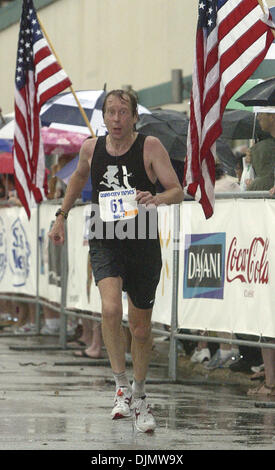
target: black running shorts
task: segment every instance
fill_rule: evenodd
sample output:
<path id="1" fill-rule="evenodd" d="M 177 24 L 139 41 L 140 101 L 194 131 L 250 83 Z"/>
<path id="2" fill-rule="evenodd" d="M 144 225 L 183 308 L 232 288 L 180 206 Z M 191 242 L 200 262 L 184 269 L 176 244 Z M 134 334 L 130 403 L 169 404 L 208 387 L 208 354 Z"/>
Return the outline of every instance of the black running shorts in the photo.
<path id="1" fill-rule="evenodd" d="M 135 307 L 142 309 L 148 309 L 153 308 L 157 286 L 159 282 L 162 264 L 160 244 L 158 239 L 143 240 L 139 239 L 132 239 L 119 240 L 116 239 L 112 240 L 89 240 L 91 264 L 96 285 L 101 280 L 108 277 L 115 277 L 120 276 L 123 281 L 123 291 L 126 291 Z"/>

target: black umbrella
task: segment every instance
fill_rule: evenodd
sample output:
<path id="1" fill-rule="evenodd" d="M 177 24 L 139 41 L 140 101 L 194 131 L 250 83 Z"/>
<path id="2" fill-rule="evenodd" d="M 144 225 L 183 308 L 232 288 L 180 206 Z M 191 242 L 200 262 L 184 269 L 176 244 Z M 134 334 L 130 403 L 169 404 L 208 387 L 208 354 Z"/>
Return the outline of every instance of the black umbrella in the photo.
<path id="1" fill-rule="evenodd" d="M 223 128 L 222 136 L 227 139 L 243 139 L 262 138 L 268 135 L 262 131 L 260 126 L 256 118 L 256 114 L 252 112 L 243 110 L 226 110 L 223 115 L 222 124 L 222 130 Z"/>
<path id="2" fill-rule="evenodd" d="M 275 106 L 275 78 L 261 82 L 254 87 L 236 99 L 239 102 L 246 106 Z"/>
<path id="3" fill-rule="evenodd" d="M 175 160 L 184 161 L 186 155 L 187 149 L 186 145 L 189 119 L 184 113 L 172 110 L 156 110 L 149 114 L 141 114 L 136 125 L 136 130 L 140 133 L 146 135 L 151 135 L 159 138 L 169 154 L 171 159 Z"/>
<path id="4" fill-rule="evenodd" d="M 216 144 L 216 151 L 218 158 L 225 170 L 228 175 L 236 177 L 235 173 L 236 159 L 236 158 L 229 145 L 223 138 L 222 136 L 217 139 Z"/>
<path id="5" fill-rule="evenodd" d="M 156 110 L 149 114 L 141 114 L 137 123 L 136 128 L 139 133 L 146 135 L 152 135 L 159 138 L 169 154 L 171 161 L 181 183 L 183 181 L 184 163 L 187 151 L 187 139 L 189 120 L 187 116 L 184 113 L 172 110 Z M 235 169 L 236 159 L 229 145 L 221 136 L 217 141 L 216 147 L 218 156 L 226 171 L 230 175 L 235 176 L 234 167 Z"/>

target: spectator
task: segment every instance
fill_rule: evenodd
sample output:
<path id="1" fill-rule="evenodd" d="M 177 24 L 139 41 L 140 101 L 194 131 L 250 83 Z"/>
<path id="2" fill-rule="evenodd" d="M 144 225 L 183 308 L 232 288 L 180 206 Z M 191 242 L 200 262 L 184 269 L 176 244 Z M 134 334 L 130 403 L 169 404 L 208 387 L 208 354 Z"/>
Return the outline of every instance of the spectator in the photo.
<path id="1" fill-rule="evenodd" d="M 258 387 L 254 388 L 248 390 L 248 395 L 274 396 L 275 396 L 275 348 L 263 348 L 261 349 L 264 365 L 265 379 L 264 383 L 261 383 Z M 266 338 L 266 341 L 270 343 L 275 344 L 274 338 Z"/>
<path id="2" fill-rule="evenodd" d="M 261 128 L 264 132 L 269 132 L 270 136 L 267 138 L 258 142 L 246 152 L 246 161 L 252 164 L 255 174 L 255 179 L 250 181 L 246 181 L 247 185 L 247 190 L 251 191 L 256 190 L 270 190 L 274 185 L 275 148 L 275 113 L 259 113 L 258 118 Z"/>
<path id="3" fill-rule="evenodd" d="M 235 169 L 234 167 L 235 172 L 238 182 L 239 185 L 240 183 L 243 170 L 243 156 L 238 156 L 236 159 Z"/>
<path id="4" fill-rule="evenodd" d="M 81 337 L 77 340 L 81 344 L 85 344 L 86 346 L 85 350 L 75 351 L 74 356 L 78 358 L 82 358 L 95 359 L 102 358 L 102 340 L 101 327 L 101 323 L 94 320 L 91 320 L 84 318 L 82 320 L 83 331 Z"/>
<path id="5" fill-rule="evenodd" d="M 55 164 L 51 166 L 51 173 L 48 182 L 48 199 L 56 199 L 64 196 L 66 185 L 60 180 L 58 178 L 55 174 L 59 171 L 68 163 L 73 159 L 75 158 L 76 154 L 73 154 L 69 155 L 60 155 L 58 158 L 58 162 Z"/>
<path id="6" fill-rule="evenodd" d="M 102 349 L 103 343 L 101 327 L 101 322 L 84 318 L 81 319 L 82 325 L 82 334 L 78 341 L 86 346 L 86 349 L 74 352 L 74 356 L 76 357 L 92 359 L 101 358 L 102 356 Z M 86 287 L 87 299 L 90 304 L 90 292 L 92 281 L 92 270 L 90 257 L 88 254 L 87 263 L 87 280 Z M 100 316 L 100 313 L 93 313 L 94 316 Z M 84 239 L 84 244 L 86 244 L 85 237 Z"/>
<path id="7" fill-rule="evenodd" d="M 8 199 L 6 197 L 6 195 L 5 186 L 2 181 L 1 179 L 0 181 L 0 199 L 1 201 L 4 200 Z"/>
<path id="8" fill-rule="evenodd" d="M 268 395 L 275 396 L 275 348 L 262 348 L 261 352 L 264 364 L 265 382 L 259 386 L 253 389 L 248 389 L 248 395 L 261 395 L 263 396 Z M 269 190 L 271 196 L 275 194 L 275 185 Z M 274 338 L 268 338 L 267 341 L 274 344 L 275 342 Z"/>
<path id="9" fill-rule="evenodd" d="M 216 179 L 215 184 L 215 192 L 238 192 L 240 191 L 240 187 L 236 179 L 226 174 L 226 173 L 223 167 L 220 163 L 216 163 L 215 168 L 215 175 Z"/>

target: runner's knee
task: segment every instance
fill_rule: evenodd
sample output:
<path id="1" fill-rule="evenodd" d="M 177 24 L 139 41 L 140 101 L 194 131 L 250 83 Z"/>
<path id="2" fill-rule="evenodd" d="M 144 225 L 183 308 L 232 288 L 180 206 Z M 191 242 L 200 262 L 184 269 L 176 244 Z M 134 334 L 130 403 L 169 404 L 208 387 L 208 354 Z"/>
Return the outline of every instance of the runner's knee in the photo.
<path id="1" fill-rule="evenodd" d="M 134 325 L 130 323 L 130 327 L 131 333 L 134 339 L 139 342 L 144 343 L 148 341 L 148 340 L 151 336 L 151 326 L 149 325 Z"/>

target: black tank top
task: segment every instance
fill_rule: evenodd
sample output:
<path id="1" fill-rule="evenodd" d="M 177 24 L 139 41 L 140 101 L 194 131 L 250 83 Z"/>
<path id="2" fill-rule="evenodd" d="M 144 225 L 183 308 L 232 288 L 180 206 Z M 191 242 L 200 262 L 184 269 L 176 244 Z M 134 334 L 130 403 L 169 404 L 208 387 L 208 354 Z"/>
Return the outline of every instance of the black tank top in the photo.
<path id="1" fill-rule="evenodd" d="M 155 185 L 149 180 L 144 166 L 143 149 L 146 136 L 139 134 L 136 139 L 128 151 L 123 155 L 116 157 L 107 153 L 106 148 L 106 136 L 98 137 L 93 156 L 91 168 L 92 198 L 92 203 L 98 203 L 98 195 L 100 191 L 111 191 L 119 188 L 124 189 L 135 188 L 142 191 L 149 191 L 155 195 L 156 191 Z"/>
<path id="2" fill-rule="evenodd" d="M 123 222 L 124 230 L 129 235 L 124 238 L 158 238 L 157 229 L 153 220 L 157 221 L 157 211 L 153 209 L 145 210 L 143 206 L 138 205 L 138 216 L 127 221 L 127 227 L 125 226 L 126 221 L 122 221 L 102 222 L 99 215 L 99 193 L 102 191 L 130 190 L 134 188 L 138 190 L 151 192 L 152 196 L 156 194 L 156 187 L 149 179 L 145 170 L 143 153 L 144 147 L 144 143 L 146 136 L 138 134 L 136 139 L 128 151 L 124 154 L 120 156 L 113 156 L 109 154 L 106 149 L 106 136 L 102 136 L 98 137 L 92 160 L 91 169 L 92 197 L 92 210 L 91 217 L 92 221 L 91 230 L 92 238 L 97 239 L 104 239 L 109 238 L 110 234 L 117 231 L 117 224 Z M 103 233 L 101 233 L 100 223 L 103 229 Z M 152 236 L 155 230 L 156 235 Z M 99 226 L 95 227 L 96 222 Z M 146 229 L 143 225 L 146 224 Z"/>

